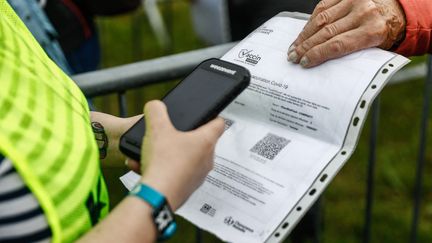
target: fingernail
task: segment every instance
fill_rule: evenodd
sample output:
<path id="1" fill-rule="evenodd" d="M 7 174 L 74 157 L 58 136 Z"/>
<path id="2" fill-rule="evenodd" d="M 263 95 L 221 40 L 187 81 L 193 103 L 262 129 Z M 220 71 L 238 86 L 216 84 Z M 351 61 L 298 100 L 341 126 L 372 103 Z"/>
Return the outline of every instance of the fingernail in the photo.
<path id="1" fill-rule="evenodd" d="M 303 57 L 302 57 L 300 61 L 300 65 L 303 67 L 307 67 L 308 66 L 310 62 L 308 58 L 305 56 Z"/>
<path id="2" fill-rule="evenodd" d="M 291 53 L 293 51 L 295 51 L 293 50 L 297 47 L 293 44 L 289 47 L 288 52 L 289 53 Z"/>
<path id="3" fill-rule="evenodd" d="M 288 57 L 288 61 L 293 62 L 293 63 L 297 62 L 298 58 L 298 55 L 296 51 L 291 51 L 293 52 L 289 53 Z"/>
<path id="4" fill-rule="evenodd" d="M 127 158 L 124 162 L 125 166 L 128 167 L 128 160 Z"/>

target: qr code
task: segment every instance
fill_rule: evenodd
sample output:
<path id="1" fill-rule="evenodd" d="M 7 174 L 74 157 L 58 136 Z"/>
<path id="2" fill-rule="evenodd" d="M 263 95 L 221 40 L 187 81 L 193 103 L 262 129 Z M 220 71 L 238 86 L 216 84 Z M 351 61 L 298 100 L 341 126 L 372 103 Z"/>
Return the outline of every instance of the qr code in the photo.
<path id="1" fill-rule="evenodd" d="M 224 131 L 228 130 L 234 123 L 234 121 L 226 118 L 224 118 L 225 128 L 224 126 Z"/>
<path id="2" fill-rule="evenodd" d="M 272 160 L 279 154 L 279 152 L 291 141 L 287 139 L 270 133 L 267 134 L 267 135 L 256 144 L 254 145 L 250 151 L 259 155 L 267 159 Z"/>
<path id="3" fill-rule="evenodd" d="M 200 211 L 205 214 L 207 214 L 213 217 L 215 215 L 216 211 L 213 207 L 206 203 L 201 207 Z"/>

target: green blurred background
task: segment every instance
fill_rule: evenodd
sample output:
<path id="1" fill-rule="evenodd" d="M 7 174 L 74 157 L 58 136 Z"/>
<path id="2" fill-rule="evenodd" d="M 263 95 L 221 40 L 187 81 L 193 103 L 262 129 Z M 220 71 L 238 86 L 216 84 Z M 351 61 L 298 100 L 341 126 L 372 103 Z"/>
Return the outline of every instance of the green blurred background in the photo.
<path id="1" fill-rule="evenodd" d="M 377 153 L 376 182 L 372 224 L 372 242 L 408 242 L 412 213 L 413 190 L 419 137 L 421 111 L 423 99 L 424 80 L 414 80 L 410 82 L 386 87 L 381 96 L 381 107 Z M 102 68 L 155 58 L 161 56 L 206 47 L 194 33 L 191 20 L 188 1 L 173 1 L 171 5 L 163 4 L 159 6 L 165 18 L 173 44 L 167 51 L 159 45 L 149 25 L 148 19 L 142 10 L 122 16 L 97 19 L 102 46 Z M 324 222 L 322 236 L 323 242 L 362 242 L 362 233 L 364 221 L 366 175 L 370 121 L 367 121 L 356 152 L 331 184 L 322 197 L 323 209 L 322 213 Z M 432 174 L 432 151 L 428 145 L 423 197 L 419 235 L 419 242 L 432 242 L 432 177 L 426 175 Z M 128 115 L 140 114 L 146 101 L 160 98 L 176 84 L 175 80 L 127 92 L 128 104 Z M 126 193 L 117 177 L 125 173 L 125 168 L 104 168 L 110 189 L 113 207 Z M 112 95 L 95 98 L 96 109 L 115 115 L 119 114 L 117 95 Z M 195 242 L 195 230 L 193 226 L 180 218 L 180 225 L 178 233 L 170 242 Z M 208 233 L 204 233 L 204 242 L 220 242 Z M 425 61 L 424 57 L 414 59 L 414 63 Z M 431 138 L 431 128 L 428 137 Z"/>

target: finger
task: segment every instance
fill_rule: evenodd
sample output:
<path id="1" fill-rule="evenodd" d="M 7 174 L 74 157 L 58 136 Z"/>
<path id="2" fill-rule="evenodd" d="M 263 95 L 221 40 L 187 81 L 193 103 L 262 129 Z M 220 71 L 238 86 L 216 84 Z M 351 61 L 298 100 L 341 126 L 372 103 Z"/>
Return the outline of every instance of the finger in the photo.
<path id="1" fill-rule="evenodd" d="M 313 30 L 311 30 L 311 25 L 315 18 L 316 20 L 316 16 L 323 12 L 340 3 L 343 0 L 323 0 L 318 3 L 313 12 L 309 20 L 296 40 L 297 41 L 294 41 L 292 45 L 296 45 L 297 43 L 302 41 L 308 38 L 308 33 Z"/>
<path id="2" fill-rule="evenodd" d="M 132 170 L 137 173 L 141 173 L 139 161 L 138 163 L 137 161 L 127 158 L 125 162 L 125 165 L 131 170 Z"/>
<path id="3" fill-rule="evenodd" d="M 325 8 L 327 9 L 320 10 L 313 15 L 295 41 L 294 41 L 289 50 L 289 55 L 295 48 L 295 47 L 299 45 L 310 37 L 312 36 L 325 26 L 334 22 L 344 17 L 349 14 L 350 10 L 350 6 L 348 2 L 344 1 L 336 1 L 329 4 L 335 4 Z M 289 59 L 292 61 L 295 59 L 293 57 Z M 321 9 L 318 5 L 316 9 Z M 322 3 L 323 1 L 319 2 Z"/>
<path id="4" fill-rule="evenodd" d="M 380 39 L 376 38 L 374 34 L 369 32 L 367 28 L 361 28 L 346 32 L 331 39 L 324 43 L 314 47 L 305 54 L 300 62 L 303 67 L 308 68 L 318 65 L 328 60 L 335 59 L 346 55 L 354 52 L 360 50 L 376 46 L 380 43 Z"/>
<path id="5" fill-rule="evenodd" d="M 354 29 L 358 27 L 358 23 L 352 21 L 347 17 L 339 20 L 331 24 L 327 25 L 295 48 L 295 52 L 298 57 L 298 62 L 302 58 L 305 53 L 316 46 L 321 44 L 331 39 L 336 36 L 346 32 Z"/>
<path id="6" fill-rule="evenodd" d="M 146 131 L 153 131 L 157 130 L 170 129 L 174 128 L 169 117 L 167 109 L 165 104 L 162 102 L 158 100 L 154 100 L 147 103 L 144 108 L 145 117 L 146 125 Z"/>
<path id="7" fill-rule="evenodd" d="M 321 0 L 316 6 L 314 10 L 311 15 L 310 19 L 312 19 L 318 14 L 334 6 L 344 0 Z"/>
<path id="8" fill-rule="evenodd" d="M 224 130 L 224 119 L 219 117 L 215 119 L 202 126 L 195 130 L 196 133 L 206 134 L 205 135 L 209 140 L 210 141 L 214 141 L 214 143 L 216 142 L 219 137 L 223 134 Z"/>
<path id="9" fill-rule="evenodd" d="M 332 28 L 334 27 L 333 23 L 345 18 L 350 12 L 350 7 L 349 2 L 343 1 L 337 3 L 333 6 L 328 9 L 324 10 L 319 13 L 313 18 L 311 19 L 289 49 L 288 57 L 290 62 L 298 63 L 302 55 L 297 52 L 296 48 L 323 29 L 330 32 L 331 34 L 335 34 Z M 350 21 L 348 18 L 344 21 Z M 328 39 L 332 37 L 326 38 Z"/>

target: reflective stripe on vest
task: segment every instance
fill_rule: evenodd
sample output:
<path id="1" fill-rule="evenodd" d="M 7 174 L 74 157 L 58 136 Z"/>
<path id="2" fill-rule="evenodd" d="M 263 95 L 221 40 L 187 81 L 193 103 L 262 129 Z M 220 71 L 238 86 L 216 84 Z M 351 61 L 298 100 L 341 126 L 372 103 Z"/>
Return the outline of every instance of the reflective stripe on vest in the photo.
<path id="1" fill-rule="evenodd" d="M 38 200 L 42 207 L 52 230 L 54 242 L 69 242 L 75 240 L 84 233 L 103 216 L 108 212 L 108 199 L 106 189 L 100 171 L 97 146 L 90 125 L 89 113 L 85 98 L 79 89 L 47 56 L 5 0 L 0 0 L 0 153 L 8 158 L 13 162 L 15 167 Z"/>

